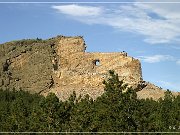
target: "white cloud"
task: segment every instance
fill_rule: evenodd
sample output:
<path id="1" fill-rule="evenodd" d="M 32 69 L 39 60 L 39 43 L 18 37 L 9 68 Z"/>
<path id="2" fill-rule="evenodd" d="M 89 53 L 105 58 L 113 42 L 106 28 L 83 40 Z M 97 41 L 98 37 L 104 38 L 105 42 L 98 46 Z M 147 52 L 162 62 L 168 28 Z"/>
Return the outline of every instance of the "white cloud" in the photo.
<path id="1" fill-rule="evenodd" d="M 180 46 L 171 46 L 173 49 L 180 50 Z"/>
<path id="2" fill-rule="evenodd" d="M 167 61 L 171 61 L 177 63 L 175 64 L 180 65 L 180 59 L 174 57 L 170 55 L 164 55 L 156 54 L 158 55 L 146 56 L 138 56 L 137 59 L 139 59 L 144 62 L 149 63 L 155 63 Z"/>
<path id="3" fill-rule="evenodd" d="M 158 55 L 144 56 L 138 56 L 137 58 L 143 61 L 143 62 L 150 63 L 156 63 L 166 61 L 172 61 L 176 63 L 176 64 L 180 66 L 180 59 L 174 57 L 170 55 L 164 55 L 156 54 Z"/>
<path id="4" fill-rule="evenodd" d="M 158 84 L 164 88 L 166 88 L 172 90 L 179 91 L 180 93 L 180 84 L 176 82 L 160 81 L 157 81 Z"/>
<path id="5" fill-rule="evenodd" d="M 82 6 L 76 5 L 72 4 L 74 5 L 69 5 L 57 6 L 53 6 L 51 7 L 57 10 L 61 13 L 73 16 L 80 16 L 78 17 L 87 16 L 96 16 L 100 15 L 102 11 L 101 8 L 89 6 Z"/>
<path id="6" fill-rule="evenodd" d="M 138 58 L 143 61 L 149 63 L 155 63 L 165 61 L 173 61 L 176 59 L 172 56 L 168 55 L 154 55 L 152 56 L 139 56 Z"/>
<path id="7" fill-rule="evenodd" d="M 180 7 L 179 9 L 180 4 L 153 4 L 137 3 L 124 5 L 119 5 L 113 6 L 113 8 L 108 7 L 92 6 L 69 5 L 67 5 L 53 6 L 52 8 L 60 12 L 58 13 L 64 14 L 70 16 L 74 19 L 83 23 L 90 24 L 100 24 L 110 26 L 116 29 L 116 30 L 132 32 L 144 36 L 144 41 L 152 44 L 161 43 L 175 42 L 179 42 L 178 38 L 180 37 Z"/>
<path id="8" fill-rule="evenodd" d="M 180 65 L 180 59 L 175 62 L 177 63 L 175 64 Z"/>

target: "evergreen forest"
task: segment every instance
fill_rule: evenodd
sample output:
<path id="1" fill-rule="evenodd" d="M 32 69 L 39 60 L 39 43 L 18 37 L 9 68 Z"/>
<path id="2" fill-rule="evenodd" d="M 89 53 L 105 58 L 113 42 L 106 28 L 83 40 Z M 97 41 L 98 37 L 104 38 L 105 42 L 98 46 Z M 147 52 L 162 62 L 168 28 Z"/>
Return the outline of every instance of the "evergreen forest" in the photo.
<path id="1" fill-rule="evenodd" d="M 171 92 L 168 89 L 165 93 L 165 97 L 155 101 L 151 99 L 137 99 L 136 91 L 129 87 L 120 80 L 118 79 L 118 75 L 113 71 L 109 71 L 110 77 L 103 82 L 105 86 L 103 95 L 94 100 L 87 95 L 84 97 L 77 97 L 74 92 L 67 101 L 62 101 L 58 99 L 55 94 L 51 93 L 48 96 L 44 97 L 38 94 L 31 94 L 27 92 L 22 90 L 18 91 L 14 90 L 0 90 L 0 132 L 180 132 L 180 96 L 173 96 Z"/>

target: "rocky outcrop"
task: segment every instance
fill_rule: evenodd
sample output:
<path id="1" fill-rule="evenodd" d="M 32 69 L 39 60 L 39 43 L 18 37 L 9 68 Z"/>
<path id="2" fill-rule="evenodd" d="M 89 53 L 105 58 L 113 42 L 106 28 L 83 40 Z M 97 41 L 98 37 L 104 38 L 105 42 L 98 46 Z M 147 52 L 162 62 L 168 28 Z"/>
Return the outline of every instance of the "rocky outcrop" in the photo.
<path id="1" fill-rule="evenodd" d="M 88 94 L 94 99 L 101 95 L 104 91 L 102 81 L 108 77 L 108 70 L 115 70 L 116 73 L 118 73 L 120 79 L 123 79 L 125 83 L 127 83 L 131 86 L 135 87 L 142 82 L 141 66 L 140 61 L 129 56 L 124 52 L 114 53 L 86 52 L 86 46 L 84 41 L 82 37 L 61 37 L 56 44 L 56 48 L 55 50 L 57 54 L 53 61 L 54 67 L 53 76 L 55 85 L 49 90 L 54 93 L 62 99 L 66 99 L 73 90 L 79 95 L 80 93 L 82 96 Z M 42 93 L 45 94 L 47 93 Z"/>
<path id="2" fill-rule="evenodd" d="M 115 70 L 116 73 L 118 73 L 120 79 L 122 79 L 131 86 L 140 91 L 138 95 L 140 97 L 148 97 L 155 96 L 152 94 L 143 94 L 143 92 L 148 91 L 155 94 L 157 89 L 157 95 L 159 89 L 150 87 L 150 89 L 148 84 L 142 79 L 141 66 L 140 61 L 132 57 L 128 56 L 126 52 L 112 53 L 86 52 L 86 45 L 84 39 L 81 37 L 70 37 L 58 36 L 58 37 L 45 40 L 38 39 L 36 40 L 25 40 L 9 42 L 4 44 L 0 44 L 0 87 L 4 89 L 10 88 L 21 89 L 29 91 L 32 93 L 38 93 L 46 95 L 50 92 L 55 93 L 60 99 L 64 100 L 68 98 L 70 94 L 74 91 L 79 95 L 83 95 L 89 94 L 94 100 L 104 92 L 102 81 L 108 77 L 108 70 Z M 163 94 L 159 94 L 160 97 Z"/>
<path id="3" fill-rule="evenodd" d="M 159 100 L 157 99 L 162 98 L 164 97 L 164 92 L 167 91 L 159 87 L 154 85 L 154 84 L 147 82 L 146 81 L 146 86 L 144 88 L 137 92 L 137 97 L 140 99 L 151 98 L 155 100 Z M 176 92 L 171 93 L 176 96 L 179 95 L 179 94 L 180 93 Z"/>
<path id="4" fill-rule="evenodd" d="M 19 41 L 16 41 L 3 44 L 0 45 L 0 78 L 1 82 L 0 87 L 4 89 L 13 88 L 17 89 L 21 89 L 29 91 L 33 93 L 40 93 L 45 90 L 48 90 L 52 83 L 52 65 L 51 60 L 53 56 L 51 45 L 51 40 L 45 42 L 36 40 L 23 40 Z"/>

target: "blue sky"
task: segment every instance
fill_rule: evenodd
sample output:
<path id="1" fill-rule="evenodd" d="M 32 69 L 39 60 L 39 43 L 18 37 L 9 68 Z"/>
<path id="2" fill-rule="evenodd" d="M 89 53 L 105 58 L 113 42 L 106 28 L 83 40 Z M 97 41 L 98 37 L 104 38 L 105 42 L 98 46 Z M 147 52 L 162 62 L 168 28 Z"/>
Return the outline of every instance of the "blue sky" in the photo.
<path id="1" fill-rule="evenodd" d="M 45 39 L 53 37 L 57 35 L 73 36 L 82 35 L 84 38 L 88 47 L 87 52 L 115 52 L 126 51 L 129 55 L 141 60 L 144 80 L 149 81 L 163 88 L 176 91 L 180 91 L 180 48 L 180 3 L 177 3 L 178 1 L 174 0 L 175 3 L 162 3 L 169 1 L 165 0 L 158 0 L 159 3 L 141 3 L 141 0 L 135 1 L 131 0 L 132 3 L 78 3 L 75 2 L 71 3 L 45 3 L 20 3 L 22 4 L 15 3 L 0 3 L 0 43 L 2 43 L 13 40 L 32 38 L 37 38 L 37 37 Z M 17 2 L 17 0 L 9 0 L 9 2 Z M 49 0 L 49 2 L 55 2 L 58 0 Z M 37 0 L 40 2 L 47 1 L 45 0 Z M 104 2 L 108 2 L 108 0 L 104 0 Z M 148 0 L 145 2 L 153 2 Z M 119 0 L 112 0 L 115 2 Z M 32 2 L 34 0 L 28 0 Z M 4 1 L 0 0 L 0 2 Z M 75 1 L 77 0 L 70 0 Z"/>

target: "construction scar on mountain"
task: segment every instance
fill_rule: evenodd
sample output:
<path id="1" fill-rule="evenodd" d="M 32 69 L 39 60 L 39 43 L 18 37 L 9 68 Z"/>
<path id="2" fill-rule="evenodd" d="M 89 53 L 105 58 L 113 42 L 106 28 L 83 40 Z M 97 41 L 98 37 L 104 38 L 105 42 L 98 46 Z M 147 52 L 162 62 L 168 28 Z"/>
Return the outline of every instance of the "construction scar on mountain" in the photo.
<path id="1" fill-rule="evenodd" d="M 141 64 L 139 60 L 129 56 L 126 52 L 114 52 L 110 53 L 92 52 L 86 52 L 86 45 L 84 40 L 82 36 L 73 37 L 57 36 L 57 37 L 44 40 L 38 39 L 30 39 L 8 42 L 0 45 L 0 88 L 5 89 L 12 89 L 14 88 L 18 90 L 21 89 L 28 91 L 32 93 L 38 93 L 46 96 L 48 93 L 52 92 L 56 94 L 61 100 L 65 100 L 75 91 L 77 95 L 81 95 L 83 96 L 87 94 L 94 99 L 103 94 L 104 90 L 103 80 L 108 79 L 108 70 L 113 70 L 119 75 L 119 79 L 122 80 L 137 91 L 138 98 L 152 98 L 156 100 L 159 98 L 164 96 L 164 90 L 150 83 L 143 80 L 142 75 Z"/>

